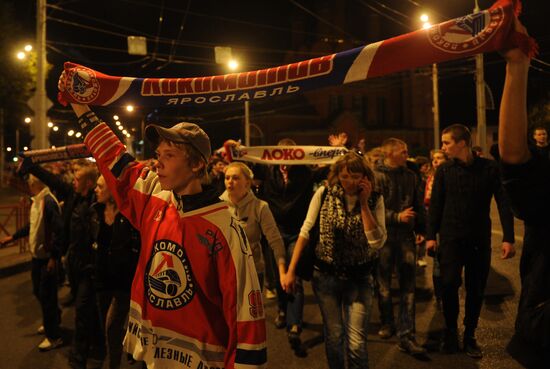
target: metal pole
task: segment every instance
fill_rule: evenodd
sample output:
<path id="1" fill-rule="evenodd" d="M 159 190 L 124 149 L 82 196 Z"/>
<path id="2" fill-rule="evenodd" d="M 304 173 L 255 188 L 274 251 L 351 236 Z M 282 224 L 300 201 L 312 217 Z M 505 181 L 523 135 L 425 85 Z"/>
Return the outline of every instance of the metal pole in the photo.
<path id="1" fill-rule="evenodd" d="M 47 122 L 46 111 L 46 99 L 47 99 L 45 86 L 46 80 L 46 0 L 37 0 L 37 33 L 36 38 L 37 60 L 37 76 L 35 118 L 32 123 L 32 131 L 34 135 L 33 144 L 33 148 L 37 149 L 42 148 L 48 148 L 48 135 L 46 123 Z"/>
<path id="2" fill-rule="evenodd" d="M 16 128 L 16 140 L 15 155 L 16 157 L 19 153 L 19 149 L 20 133 L 19 128 Z"/>
<path id="3" fill-rule="evenodd" d="M 0 188 L 4 188 L 4 176 L 5 158 L 4 137 L 5 137 L 4 130 L 4 112 L 3 108 L 0 108 Z"/>
<path id="4" fill-rule="evenodd" d="M 438 86 L 438 68 L 436 63 L 432 63 L 432 76 L 433 98 L 433 109 L 434 129 L 433 127 L 434 135 L 434 149 L 439 149 L 440 145 L 440 130 L 439 109 Z"/>
<path id="5" fill-rule="evenodd" d="M 249 101 L 245 101 L 244 105 L 245 113 L 245 146 L 250 146 L 250 120 L 249 105 Z"/>
<path id="6" fill-rule="evenodd" d="M 487 152 L 486 127 L 486 108 L 485 93 L 484 70 L 484 61 L 483 54 L 477 54 L 475 58 L 476 66 L 476 78 L 475 76 L 476 87 L 477 133 L 477 144 L 481 147 L 484 154 L 488 153 Z M 476 13 L 480 11 L 480 9 L 476 0 L 474 11 Z"/>

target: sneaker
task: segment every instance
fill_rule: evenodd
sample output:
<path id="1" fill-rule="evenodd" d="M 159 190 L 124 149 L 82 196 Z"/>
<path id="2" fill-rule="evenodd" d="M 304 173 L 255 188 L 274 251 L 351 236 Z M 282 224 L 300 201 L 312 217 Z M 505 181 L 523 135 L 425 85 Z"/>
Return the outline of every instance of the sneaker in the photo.
<path id="1" fill-rule="evenodd" d="M 286 314 L 283 312 L 279 312 L 274 322 L 276 328 L 279 329 L 286 327 Z"/>
<path id="2" fill-rule="evenodd" d="M 38 326 L 37 333 L 38 334 L 45 334 L 45 329 L 43 325 L 42 324 L 39 328 Z"/>
<path id="3" fill-rule="evenodd" d="M 275 299 L 277 296 L 276 291 L 271 289 L 267 289 L 266 287 L 265 296 L 268 299 Z"/>
<path id="4" fill-rule="evenodd" d="M 445 354 L 454 354 L 459 351 L 458 342 L 458 337 L 456 332 L 449 331 L 445 331 L 443 338 L 440 345 L 440 351 Z"/>
<path id="5" fill-rule="evenodd" d="M 51 340 L 46 337 L 38 346 L 39 351 L 48 351 L 56 348 L 62 346 L 63 342 L 61 338 Z"/>
<path id="6" fill-rule="evenodd" d="M 388 339 L 392 337 L 395 333 L 395 330 L 393 326 L 391 325 L 383 325 L 378 332 L 379 337 L 383 339 Z"/>
<path id="7" fill-rule="evenodd" d="M 465 337 L 463 342 L 464 346 L 464 350 L 467 355 L 473 358 L 480 359 L 483 357 L 483 353 L 482 353 L 481 349 L 477 343 L 476 339 L 473 337 Z"/>
<path id="8" fill-rule="evenodd" d="M 423 259 L 425 258 L 418 258 L 417 262 L 417 266 L 423 268 L 425 268 L 427 266 L 427 262 Z"/>
<path id="9" fill-rule="evenodd" d="M 288 333 L 288 340 L 292 349 L 295 351 L 298 350 L 301 346 L 301 341 L 300 337 L 301 331 L 300 327 L 297 325 L 292 325 Z"/>
<path id="10" fill-rule="evenodd" d="M 405 336 L 400 339 L 400 341 L 398 345 L 398 349 L 403 352 L 409 353 L 411 355 L 416 357 L 418 356 L 422 356 L 426 355 L 426 349 L 418 344 L 413 336 Z"/>

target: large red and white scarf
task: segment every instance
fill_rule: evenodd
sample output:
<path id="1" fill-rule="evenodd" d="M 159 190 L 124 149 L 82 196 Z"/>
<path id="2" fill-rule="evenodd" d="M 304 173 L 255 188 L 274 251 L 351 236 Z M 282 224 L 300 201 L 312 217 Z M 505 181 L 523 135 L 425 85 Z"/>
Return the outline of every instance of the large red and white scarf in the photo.
<path id="1" fill-rule="evenodd" d="M 58 96 L 61 103 L 79 103 L 92 105 L 127 104 L 137 104 L 141 106 L 172 106 L 177 107 L 195 104 L 212 104 L 263 99 L 273 96 L 296 93 L 322 87 L 340 85 L 385 75 L 422 66 L 466 57 L 476 54 L 502 50 L 518 47 L 531 57 L 536 51 L 536 43 L 530 38 L 513 30 L 513 21 L 519 12 L 519 0 L 497 0 L 490 9 L 444 22 L 423 30 L 416 31 L 386 40 L 338 53 L 277 67 L 254 71 L 213 76 L 189 78 L 139 78 L 110 76 L 71 62 L 65 63 L 65 78 L 62 82 L 64 91 Z"/>

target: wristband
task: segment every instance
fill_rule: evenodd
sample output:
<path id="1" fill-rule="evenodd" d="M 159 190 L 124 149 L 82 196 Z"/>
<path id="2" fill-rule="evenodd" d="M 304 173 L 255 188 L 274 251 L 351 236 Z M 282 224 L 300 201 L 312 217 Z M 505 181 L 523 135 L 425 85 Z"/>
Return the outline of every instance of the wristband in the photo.
<path id="1" fill-rule="evenodd" d="M 101 121 L 93 111 L 89 111 L 81 115 L 78 119 L 78 123 L 80 126 L 85 136 L 95 127 L 101 123 Z"/>

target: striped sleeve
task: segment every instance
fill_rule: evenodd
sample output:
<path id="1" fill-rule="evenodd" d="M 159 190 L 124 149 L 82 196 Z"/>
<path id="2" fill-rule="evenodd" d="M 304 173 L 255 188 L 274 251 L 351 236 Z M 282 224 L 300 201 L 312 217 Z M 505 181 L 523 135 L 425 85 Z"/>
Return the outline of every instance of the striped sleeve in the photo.
<path id="1" fill-rule="evenodd" d="M 106 182 L 122 214 L 129 219 L 135 228 L 140 229 L 141 218 L 147 199 L 151 194 L 157 182 L 156 174 L 143 165 L 139 163 L 127 152 L 125 147 L 112 130 L 107 124 L 98 120 L 95 114 L 91 117 L 87 112 L 87 120 L 94 123 L 87 126 L 88 130 L 84 142 L 96 160 L 98 167 Z"/>

